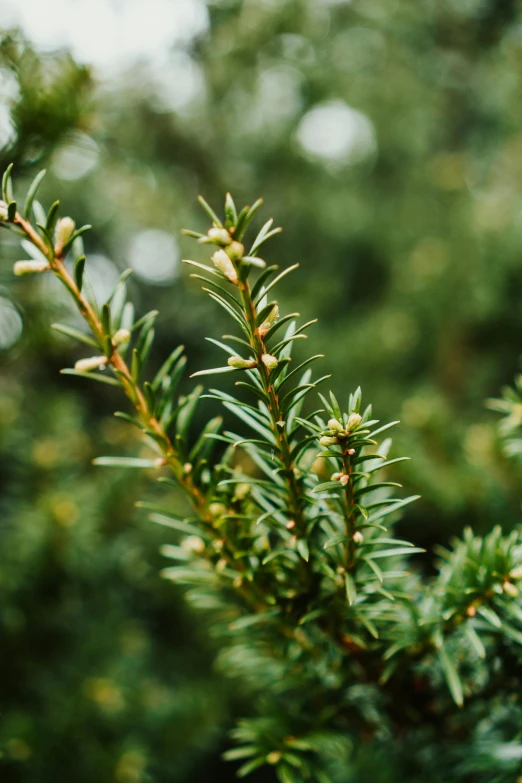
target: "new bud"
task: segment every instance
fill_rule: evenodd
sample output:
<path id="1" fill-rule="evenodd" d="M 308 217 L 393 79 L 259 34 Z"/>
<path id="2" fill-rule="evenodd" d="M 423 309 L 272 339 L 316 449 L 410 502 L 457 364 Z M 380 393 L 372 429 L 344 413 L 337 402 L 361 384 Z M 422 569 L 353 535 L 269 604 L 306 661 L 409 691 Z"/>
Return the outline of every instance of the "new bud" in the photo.
<path id="1" fill-rule="evenodd" d="M 49 270 L 50 268 L 49 264 L 43 259 L 41 260 L 27 260 L 19 261 L 14 264 L 13 271 L 16 276 L 22 276 L 30 274 L 40 273 Z"/>
<path id="2" fill-rule="evenodd" d="M 245 250 L 244 246 L 240 243 L 236 241 L 232 241 L 226 248 L 226 252 L 230 259 L 237 261 L 241 259 L 244 255 Z"/>
<path id="3" fill-rule="evenodd" d="M 327 447 L 333 445 L 337 444 L 337 440 L 335 437 L 327 436 L 322 436 L 319 440 L 320 445 Z"/>
<path id="4" fill-rule="evenodd" d="M 362 420 L 362 416 L 357 413 L 352 413 L 349 417 L 346 424 L 346 430 L 351 431 L 357 428 L 360 424 Z"/>
<path id="5" fill-rule="evenodd" d="M 263 354 L 261 358 L 263 363 L 269 372 L 273 371 L 277 367 L 279 363 L 277 358 L 269 354 Z"/>
<path id="6" fill-rule="evenodd" d="M 328 421 L 328 427 L 331 431 L 336 432 L 341 432 L 343 429 L 343 425 L 336 419 L 333 418 Z"/>
<path id="7" fill-rule="evenodd" d="M 0 201 L 0 221 L 4 221 L 8 219 L 8 210 L 7 205 L 4 201 Z"/>
<path id="8" fill-rule="evenodd" d="M 348 474 L 342 474 L 339 480 L 341 485 L 344 487 L 349 483 L 350 478 Z"/>
<path id="9" fill-rule="evenodd" d="M 503 590 L 506 594 L 512 598 L 516 598 L 519 594 L 519 590 L 518 589 L 515 585 L 508 581 L 503 582 Z"/>
<path id="10" fill-rule="evenodd" d="M 231 282 L 237 285 L 238 283 L 238 276 L 235 268 L 230 258 L 224 250 L 220 249 L 213 254 L 212 260 L 216 268 Z"/>
<path id="11" fill-rule="evenodd" d="M 512 569 L 509 575 L 512 579 L 519 580 L 517 579 L 522 579 L 522 565 L 519 565 Z"/>
<path id="12" fill-rule="evenodd" d="M 192 535 L 185 538 L 181 541 L 181 547 L 186 551 L 195 553 L 200 554 L 205 550 L 205 544 L 203 540 L 197 536 Z"/>
<path id="13" fill-rule="evenodd" d="M 104 356 L 96 356 L 78 360 L 75 364 L 75 370 L 82 372 L 90 372 L 101 368 L 105 366 L 107 362 L 107 358 Z"/>
<path id="14" fill-rule="evenodd" d="M 355 531 L 352 537 L 352 539 L 355 543 L 359 544 L 363 543 L 364 539 L 363 535 L 359 530 Z"/>
<path id="15" fill-rule="evenodd" d="M 214 242 L 223 246 L 229 245 L 232 240 L 230 235 L 226 229 L 213 227 L 214 228 L 209 229 L 207 236 Z"/>
<path id="16" fill-rule="evenodd" d="M 278 306 L 279 305 L 275 304 L 268 316 L 265 322 L 260 325 L 259 329 L 259 333 L 262 339 L 267 334 L 273 324 L 279 316 L 279 311 Z"/>
<path id="17" fill-rule="evenodd" d="M 341 472 L 337 472 L 333 474 L 332 473 L 331 480 L 334 481 L 339 481 L 341 478 L 343 474 Z"/>
<path id="18" fill-rule="evenodd" d="M 256 361 L 253 359 L 249 359 L 247 360 L 240 357 L 232 356 L 227 360 L 227 364 L 235 369 L 247 369 L 252 368 L 256 366 Z"/>
<path id="19" fill-rule="evenodd" d="M 117 346 L 120 345 L 125 345 L 129 343 L 131 336 L 130 330 L 122 328 L 120 329 L 113 335 L 112 340 L 113 344 Z"/>
<path id="20" fill-rule="evenodd" d="M 69 217 L 65 217 L 58 220 L 56 227 L 55 236 L 57 248 L 59 251 L 64 247 L 71 237 L 75 230 L 75 222 Z"/>

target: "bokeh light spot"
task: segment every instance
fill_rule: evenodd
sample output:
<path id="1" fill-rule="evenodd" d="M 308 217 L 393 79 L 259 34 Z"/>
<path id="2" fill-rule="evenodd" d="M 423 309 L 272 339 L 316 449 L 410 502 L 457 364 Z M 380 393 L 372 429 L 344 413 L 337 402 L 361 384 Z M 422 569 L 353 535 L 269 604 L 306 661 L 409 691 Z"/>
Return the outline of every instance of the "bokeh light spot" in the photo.
<path id="1" fill-rule="evenodd" d="M 373 124 L 366 115 L 352 108 L 342 101 L 338 100 L 324 103 L 313 108 L 302 118 L 296 133 L 297 140 L 304 152 L 310 156 L 328 162 L 343 164 L 354 164 L 362 161 L 375 154 L 377 149 L 376 135 Z"/>
<path id="2" fill-rule="evenodd" d="M 135 234 L 130 242 L 129 257 L 130 264 L 140 278 L 150 284 L 159 285 L 168 285 L 179 273 L 179 262 L 180 256 L 178 244 L 173 236 L 165 231 L 157 229 L 148 229 Z"/>

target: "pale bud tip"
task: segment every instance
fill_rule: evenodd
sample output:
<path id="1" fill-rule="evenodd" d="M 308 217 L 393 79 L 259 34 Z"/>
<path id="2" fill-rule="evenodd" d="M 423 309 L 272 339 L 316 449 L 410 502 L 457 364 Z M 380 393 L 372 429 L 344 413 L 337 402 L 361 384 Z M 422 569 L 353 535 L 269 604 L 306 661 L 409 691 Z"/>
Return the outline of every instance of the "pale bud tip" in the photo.
<path id="1" fill-rule="evenodd" d="M 253 359 L 244 359 L 240 357 L 236 356 L 231 356 L 227 361 L 227 365 L 235 369 L 250 369 L 256 366 L 257 362 Z"/>
<path id="2" fill-rule="evenodd" d="M 131 335 L 130 330 L 123 328 L 117 331 L 113 336 L 112 341 L 114 345 L 125 345 L 130 341 Z"/>
<path id="3" fill-rule="evenodd" d="M 14 264 L 13 271 L 16 276 L 22 276 L 30 274 L 40 273 L 49 270 L 50 268 L 49 264 L 43 259 L 41 260 L 25 260 L 19 261 Z"/>
<path id="4" fill-rule="evenodd" d="M 263 363 L 269 372 L 275 369 L 279 364 L 278 360 L 275 356 L 268 354 L 263 354 L 261 358 Z"/>
<path id="5" fill-rule="evenodd" d="M 75 229 L 76 225 L 73 219 L 69 217 L 64 217 L 59 219 L 56 226 L 56 230 L 55 234 L 57 245 L 63 247 L 70 239 Z"/>
<path id="6" fill-rule="evenodd" d="M 75 364 L 75 370 L 82 372 L 90 372 L 99 369 L 103 368 L 107 362 L 107 358 L 104 356 L 96 356 L 78 360 Z"/>
<path id="7" fill-rule="evenodd" d="M 230 258 L 224 250 L 221 249 L 216 251 L 212 257 L 212 260 L 216 268 L 231 282 L 237 285 L 238 283 L 238 276 L 235 268 Z"/>
<path id="8" fill-rule="evenodd" d="M 353 430 L 359 426 L 362 420 L 362 416 L 357 413 L 352 413 L 348 418 L 346 425 L 346 429 L 349 431 Z"/>

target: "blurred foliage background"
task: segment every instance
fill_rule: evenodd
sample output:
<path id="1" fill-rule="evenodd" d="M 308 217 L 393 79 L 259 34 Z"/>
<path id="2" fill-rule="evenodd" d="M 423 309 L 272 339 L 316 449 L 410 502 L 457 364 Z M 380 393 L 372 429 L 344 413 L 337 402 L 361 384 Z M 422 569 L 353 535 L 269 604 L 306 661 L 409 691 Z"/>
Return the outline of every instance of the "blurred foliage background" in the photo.
<path id="1" fill-rule="evenodd" d="M 160 308 L 157 362 L 177 343 L 186 344 L 191 371 L 216 364 L 216 350 L 203 338 L 229 328 L 181 267 L 180 258 L 194 248 L 178 234 L 181 226 L 204 226 L 194 201 L 200 191 L 215 206 L 229 189 L 240 204 L 265 197 L 264 218 L 273 215 L 285 231 L 269 250 L 269 262 L 302 267 L 286 285 L 284 307 L 320 321 L 310 335 L 312 353 L 325 353 L 334 391 L 343 397 L 360 383 L 379 417 L 400 418 L 399 451 L 414 458 L 399 475 L 408 490 L 423 495 L 402 521 L 402 532 L 421 546 L 445 541 L 466 524 L 483 533 L 499 522 L 507 530 L 520 519 L 519 472 L 499 453 L 493 417 L 482 406 L 517 370 L 521 332 L 522 245 L 522 12 L 515 0 L 251 0 L 97 3 L 85 17 L 86 2 L 48 3 L 44 25 L 37 4 L 27 0 L 0 13 L 0 164 L 15 161 L 19 190 L 43 166 L 50 170 L 41 192 L 46 203 L 57 196 L 77 222 L 94 224 L 85 245 L 100 298 L 126 266 L 134 267 L 133 295 L 139 311 Z M 213 662 L 216 653 L 203 619 L 184 606 L 181 593 L 159 578 L 159 544 L 169 540 L 169 531 L 153 528 L 134 501 L 157 494 L 149 478 L 91 467 L 90 460 L 99 454 L 140 452 L 132 433 L 110 415 L 120 406 L 117 395 L 57 374 L 77 358 L 74 346 L 48 329 L 50 321 L 75 318 L 60 290 L 46 277 L 29 286 L 11 279 L 17 246 L 4 234 L 0 262 L 0 770 L 5 783 L 39 783 L 66 780 L 130 783 L 233 780 L 234 768 L 218 761 L 236 712 L 248 709 Z M 216 413 L 209 402 L 200 416 Z"/>

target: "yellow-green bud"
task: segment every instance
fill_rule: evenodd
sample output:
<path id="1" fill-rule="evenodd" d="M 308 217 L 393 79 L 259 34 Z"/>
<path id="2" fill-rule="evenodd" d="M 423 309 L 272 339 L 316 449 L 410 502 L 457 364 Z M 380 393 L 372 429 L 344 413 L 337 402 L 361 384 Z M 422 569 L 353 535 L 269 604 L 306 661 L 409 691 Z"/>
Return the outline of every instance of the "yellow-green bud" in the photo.
<path id="1" fill-rule="evenodd" d="M 279 311 L 278 306 L 279 305 L 275 304 L 268 316 L 266 321 L 259 326 L 259 333 L 262 339 L 267 334 L 271 327 L 279 316 Z"/>
<path id="2" fill-rule="evenodd" d="M 209 505 L 208 509 L 212 516 L 217 517 L 225 514 L 227 510 L 225 505 L 223 503 L 215 502 Z"/>
<path id="3" fill-rule="evenodd" d="M 244 246 L 240 242 L 232 241 L 226 248 L 226 252 L 231 260 L 239 260 L 243 257 L 245 250 Z"/>
<path id="4" fill-rule="evenodd" d="M 237 285 L 238 283 L 238 276 L 235 268 L 227 253 L 221 249 L 214 253 L 212 260 L 216 268 L 231 282 Z"/>
<path id="5" fill-rule="evenodd" d="M 107 364 L 107 358 L 104 356 L 96 356 L 78 360 L 75 364 L 75 370 L 82 372 L 90 372 L 103 367 Z"/>
<path id="6" fill-rule="evenodd" d="M 505 581 L 503 584 L 503 591 L 509 596 L 513 598 L 517 597 L 519 595 L 519 591 L 517 587 L 509 581 Z"/>
<path id="7" fill-rule="evenodd" d="M 341 472 L 337 472 L 333 474 L 332 473 L 331 480 L 334 481 L 339 481 L 341 478 L 343 474 Z"/>
<path id="8" fill-rule="evenodd" d="M 200 554 L 205 550 L 205 543 L 200 537 L 196 536 L 188 536 L 181 541 L 181 547 L 188 552 L 192 552 Z"/>
<path id="9" fill-rule="evenodd" d="M 246 483 L 241 483 L 236 485 L 235 493 L 234 496 L 234 500 L 243 500 L 247 497 L 250 492 L 250 485 Z"/>
<path id="10" fill-rule="evenodd" d="M 276 357 L 269 354 L 263 354 L 261 358 L 263 363 L 269 372 L 273 371 L 277 367 L 279 363 Z"/>
<path id="11" fill-rule="evenodd" d="M 349 417 L 346 426 L 346 430 L 351 431 L 357 428 L 360 424 L 362 420 L 362 416 L 357 413 L 352 413 Z"/>
<path id="12" fill-rule="evenodd" d="M 364 539 L 364 537 L 362 533 L 359 530 L 355 531 L 352 537 L 353 541 L 358 544 L 359 544 L 363 543 Z"/>
<path id="13" fill-rule="evenodd" d="M 59 249 L 63 248 L 65 244 L 69 241 L 75 229 L 75 223 L 73 219 L 69 217 L 65 217 L 58 220 L 55 232 L 55 237 L 58 250 Z"/>
<path id="14" fill-rule="evenodd" d="M 49 264 L 43 259 L 41 260 L 27 260 L 19 261 L 14 264 L 13 271 L 16 276 L 20 276 L 48 271 L 50 268 Z"/>
<path id="15" fill-rule="evenodd" d="M 232 356 L 227 360 L 227 364 L 235 369 L 247 369 L 255 367 L 257 363 L 254 359 L 249 359 L 247 360 L 240 357 Z"/>
<path id="16" fill-rule="evenodd" d="M 116 331 L 112 338 L 113 345 L 125 345 L 130 341 L 131 335 L 130 330 L 123 328 Z"/>
<path id="17" fill-rule="evenodd" d="M 281 759 L 282 755 L 281 752 L 277 751 L 272 751 L 266 756 L 266 760 L 268 764 L 274 765 L 278 764 Z"/>
<path id="18" fill-rule="evenodd" d="M 337 440 L 335 437 L 327 436 L 325 434 L 325 436 L 320 437 L 319 442 L 321 445 L 326 447 L 337 444 Z"/>
<path id="19" fill-rule="evenodd" d="M 512 579 L 519 580 L 517 579 L 522 579 L 522 565 L 519 565 L 512 569 L 509 575 Z"/>
<path id="20" fill-rule="evenodd" d="M 215 568 L 218 573 L 222 573 L 227 567 L 227 561 L 225 558 L 221 558 L 216 564 Z"/>
<path id="21" fill-rule="evenodd" d="M 207 236 L 214 242 L 223 246 L 225 246 L 231 243 L 232 239 L 230 235 L 226 229 L 220 228 L 212 227 L 208 232 Z"/>
<path id="22" fill-rule="evenodd" d="M 336 432 L 340 432 L 343 430 L 343 426 L 337 419 L 333 418 L 328 421 L 328 427 L 331 431 Z"/>

